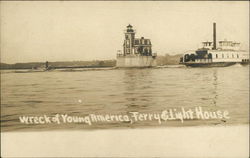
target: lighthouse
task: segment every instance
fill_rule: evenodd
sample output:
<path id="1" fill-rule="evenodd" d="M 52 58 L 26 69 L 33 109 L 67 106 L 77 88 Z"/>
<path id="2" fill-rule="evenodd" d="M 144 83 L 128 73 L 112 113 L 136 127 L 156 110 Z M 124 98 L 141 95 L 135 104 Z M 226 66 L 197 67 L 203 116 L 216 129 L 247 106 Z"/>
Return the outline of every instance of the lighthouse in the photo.
<path id="1" fill-rule="evenodd" d="M 134 43 L 135 35 L 135 31 L 134 31 L 132 26 L 129 24 L 127 27 L 126 31 L 125 29 L 125 38 L 123 46 L 125 48 L 123 48 L 125 56 L 127 54 L 131 54 L 135 53 L 133 51 Z"/>
<path id="2" fill-rule="evenodd" d="M 117 62 L 116 67 L 152 67 L 156 66 L 156 53 L 152 53 L 152 45 L 150 39 L 147 39 L 143 37 L 139 38 L 135 38 L 135 30 L 134 30 L 132 25 L 129 24 L 126 28 L 125 33 L 124 31 L 125 37 L 123 45 L 123 53 L 119 52 L 117 55 Z"/>

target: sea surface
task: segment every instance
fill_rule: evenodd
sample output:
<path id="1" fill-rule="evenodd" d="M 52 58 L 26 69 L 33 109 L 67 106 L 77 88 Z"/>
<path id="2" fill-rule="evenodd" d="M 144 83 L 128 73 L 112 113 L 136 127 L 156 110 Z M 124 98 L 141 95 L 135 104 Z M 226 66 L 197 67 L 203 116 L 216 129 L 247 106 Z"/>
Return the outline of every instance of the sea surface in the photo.
<path id="1" fill-rule="evenodd" d="M 209 68 L 190 68 L 179 66 L 171 66 L 159 68 L 137 69 L 116 69 L 112 68 L 98 69 L 67 69 L 47 71 L 43 72 L 27 70 L 1 70 L 1 130 L 5 132 L 8 131 L 31 131 L 54 130 L 83 130 L 119 128 L 136 128 L 184 126 L 213 126 L 224 125 L 245 124 L 249 124 L 249 66 L 234 65 L 229 67 Z M 181 122 L 181 120 L 161 120 L 161 123 L 157 120 L 147 118 L 141 121 L 102 121 L 92 122 L 90 126 L 87 122 L 70 122 L 64 123 L 60 117 L 60 122 L 35 123 L 25 124 L 20 121 L 20 117 L 26 116 L 33 117 L 51 117 L 64 115 L 85 118 L 91 114 L 96 115 L 130 116 L 132 112 L 137 112 L 141 114 L 162 114 L 162 112 L 172 110 L 181 111 L 181 108 L 194 110 L 196 107 L 200 107 L 205 111 L 228 111 L 230 119 L 188 119 Z"/>

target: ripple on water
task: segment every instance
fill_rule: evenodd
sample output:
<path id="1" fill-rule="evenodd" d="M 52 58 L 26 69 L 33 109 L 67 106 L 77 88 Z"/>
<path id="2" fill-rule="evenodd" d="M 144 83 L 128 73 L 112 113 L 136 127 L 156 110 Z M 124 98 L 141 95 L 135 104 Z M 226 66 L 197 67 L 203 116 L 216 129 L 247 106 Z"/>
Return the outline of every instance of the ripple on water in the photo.
<path id="1" fill-rule="evenodd" d="M 114 69 L 107 71 L 100 70 L 96 71 L 90 70 L 77 70 L 75 73 L 74 70 L 42 72 L 38 73 L 12 73 L 3 73 L 1 77 L 1 91 L 1 109 L 3 112 L 0 120 L 4 122 L 4 131 L 23 130 L 31 130 L 35 128 L 40 130 L 45 129 L 49 130 L 60 129 L 80 129 L 91 128 L 95 129 L 104 128 L 125 127 L 129 126 L 132 128 L 155 126 L 159 126 L 157 122 L 144 121 L 133 124 L 127 124 L 123 122 L 119 122 L 94 125 L 90 127 L 86 126 L 72 124 L 68 124 L 53 126 L 52 125 L 34 126 L 17 123 L 17 119 L 20 114 L 35 115 L 54 114 L 59 113 L 77 115 L 86 115 L 91 113 L 112 114 L 116 114 L 125 113 L 133 111 L 142 112 L 159 112 L 166 109 L 183 107 L 188 108 L 192 108 L 199 106 L 210 109 L 230 110 L 231 119 L 224 124 L 236 124 L 248 122 L 249 111 L 248 107 L 249 103 L 249 86 L 248 67 L 230 67 L 226 68 L 206 68 L 202 69 L 182 68 L 133 69 Z M 212 125 L 221 123 L 221 121 L 207 120 L 189 120 L 182 124 L 177 121 L 168 122 L 161 126 L 183 126 Z M 77 101 L 82 100 L 81 104 Z"/>

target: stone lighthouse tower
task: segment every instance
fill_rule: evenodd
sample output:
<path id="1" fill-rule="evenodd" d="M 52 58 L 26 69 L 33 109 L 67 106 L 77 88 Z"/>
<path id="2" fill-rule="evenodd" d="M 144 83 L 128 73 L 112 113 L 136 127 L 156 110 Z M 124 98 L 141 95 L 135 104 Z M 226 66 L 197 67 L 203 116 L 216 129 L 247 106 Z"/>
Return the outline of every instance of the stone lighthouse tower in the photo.
<path id="1" fill-rule="evenodd" d="M 129 24 L 127 27 L 126 31 L 125 29 L 125 38 L 123 47 L 124 51 L 123 50 L 124 54 L 124 55 L 133 54 L 134 54 L 133 47 L 134 47 L 135 31 L 134 31 L 132 26 Z"/>

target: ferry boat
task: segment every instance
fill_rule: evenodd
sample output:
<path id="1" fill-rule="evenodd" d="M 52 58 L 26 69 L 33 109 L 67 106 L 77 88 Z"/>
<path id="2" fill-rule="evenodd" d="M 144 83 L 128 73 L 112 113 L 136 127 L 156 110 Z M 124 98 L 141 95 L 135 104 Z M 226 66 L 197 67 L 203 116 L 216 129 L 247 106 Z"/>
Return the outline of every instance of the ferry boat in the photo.
<path id="1" fill-rule="evenodd" d="M 123 45 L 123 52 L 120 50 L 118 50 L 117 57 L 116 67 L 121 68 L 140 68 L 153 67 L 157 66 L 156 62 L 156 58 L 157 54 L 156 53 L 152 53 L 152 45 L 150 39 L 147 39 L 143 37 L 139 38 L 135 38 L 135 30 L 134 30 L 132 25 L 129 24 L 126 29 L 124 33 L 125 35 L 125 39 Z"/>
<path id="2" fill-rule="evenodd" d="M 231 41 L 223 40 L 224 41 L 219 41 L 219 45 L 220 46 L 216 47 L 216 23 L 213 23 L 213 42 L 202 42 L 203 46 L 203 47 L 193 52 L 189 52 L 184 54 L 180 59 L 180 64 L 183 64 L 187 66 L 196 67 L 220 67 L 233 65 L 238 63 L 241 64 L 249 64 L 249 52 L 240 49 L 240 43 Z"/>

